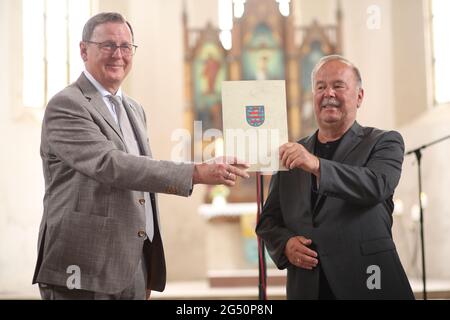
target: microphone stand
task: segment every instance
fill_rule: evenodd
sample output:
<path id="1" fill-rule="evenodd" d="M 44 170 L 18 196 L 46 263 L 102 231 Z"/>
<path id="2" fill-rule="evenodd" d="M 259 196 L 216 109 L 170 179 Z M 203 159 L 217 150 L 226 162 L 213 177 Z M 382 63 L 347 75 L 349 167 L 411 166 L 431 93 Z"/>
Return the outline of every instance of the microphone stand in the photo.
<path id="1" fill-rule="evenodd" d="M 421 168 L 422 150 L 423 150 L 431 146 L 439 143 L 450 138 L 450 135 L 442 138 L 421 146 L 415 149 L 411 150 L 406 153 L 406 156 L 413 154 L 415 154 L 417 160 L 418 168 L 418 179 L 419 197 L 420 219 L 420 227 L 421 249 L 422 271 L 423 293 L 423 299 L 427 301 L 426 280 L 425 257 L 424 234 L 423 210 L 422 197 L 421 198 L 422 193 L 422 177 Z"/>
<path id="2" fill-rule="evenodd" d="M 258 288 L 259 290 L 259 300 L 267 300 L 267 286 L 266 282 L 267 278 L 267 269 L 265 255 L 265 247 L 264 243 L 261 238 L 257 235 L 258 251 L 258 256 L 259 278 Z M 264 202 L 264 177 L 260 172 L 256 172 L 257 186 L 257 225 L 259 222 L 262 211 Z"/>

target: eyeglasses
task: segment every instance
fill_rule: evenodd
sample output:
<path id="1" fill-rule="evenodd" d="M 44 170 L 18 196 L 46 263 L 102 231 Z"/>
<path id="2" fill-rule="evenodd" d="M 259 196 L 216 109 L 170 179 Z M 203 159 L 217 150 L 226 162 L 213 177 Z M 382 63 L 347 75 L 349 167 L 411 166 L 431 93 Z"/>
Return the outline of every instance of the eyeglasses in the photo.
<path id="1" fill-rule="evenodd" d="M 119 46 L 114 43 L 109 41 L 105 42 L 84 41 L 87 43 L 90 43 L 95 44 L 99 47 L 100 51 L 104 52 L 106 54 L 111 54 L 115 53 L 118 48 L 120 48 L 121 54 L 124 56 L 131 56 L 135 54 L 138 46 L 133 44 L 123 44 Z"/>

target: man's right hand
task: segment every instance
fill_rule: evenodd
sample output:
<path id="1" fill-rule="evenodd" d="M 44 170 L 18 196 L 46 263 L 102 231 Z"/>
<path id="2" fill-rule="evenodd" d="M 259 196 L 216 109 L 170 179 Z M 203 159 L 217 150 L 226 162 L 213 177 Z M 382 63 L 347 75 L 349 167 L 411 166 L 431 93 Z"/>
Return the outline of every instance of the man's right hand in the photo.
<path id="1" fill-rule="evenodd" d="M 318 262 L 317 256 L 317 252 L 314 251 L 308 248 L 312 243 L 312 239 L 307 239 L 302 236 L 296 236 L 289 239 L 286 245 L 285 250 L 285 254 L 290 262 L 292 264 L 298 267 L 310 270 L 317 266 Z"/>
<path id="2" fill-rule="evenodd" d="M 231 187 L 235 185 L 237 177 L 249 178 L 249 174 L 244 170 L 250 167 L 246 164 L 239 163 L 237 159 L 233 158 L 228 158 L 222 157 L 211 160 L 212 161 L 200 164 L 196 164 L 194 168 L 193 179 L 193 184 L 199 184 L 216 185 L 223 184 Z"/>

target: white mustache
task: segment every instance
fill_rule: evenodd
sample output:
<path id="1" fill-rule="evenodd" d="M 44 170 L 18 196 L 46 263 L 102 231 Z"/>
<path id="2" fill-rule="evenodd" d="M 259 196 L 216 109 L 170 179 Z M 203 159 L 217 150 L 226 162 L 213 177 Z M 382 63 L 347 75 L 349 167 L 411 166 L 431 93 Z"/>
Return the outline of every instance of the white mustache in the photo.
<path id="1" fill-rule="evenodd" d="M 320 106 L 323 107 L 327 106 L 328 105 L 334 106 L 336 107 L 340 107 L 341 104 L 337 99 L 333 98 L 324 98 Z"/>

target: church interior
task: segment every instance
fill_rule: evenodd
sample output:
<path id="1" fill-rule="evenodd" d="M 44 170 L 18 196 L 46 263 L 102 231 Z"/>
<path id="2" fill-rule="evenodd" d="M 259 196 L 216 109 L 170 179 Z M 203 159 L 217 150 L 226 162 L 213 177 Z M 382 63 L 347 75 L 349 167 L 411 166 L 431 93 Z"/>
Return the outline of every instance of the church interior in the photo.
<path id="1" fill-rule="evenodd" d="M 316 127 L 311 99 L 310 74 L 315 63 L 324 55 L 340 54 L 356 64 L 361 70 L 365 99 L 356 119 L 361 125 L 400 131 L 404 139 L 406 151 L 413 151 L 422 146 L 426 147 L 405 156 L 400 183 L 394 195 L 393 236 L 401 260 L 417 298 L 423 298 L 423 268 L 425 264 L 427 297 L 433 299 L 450 299 L 450 203 L 447 198 L 450 190 L 450 86 L 450 0 L 99 0 L 0 0 L 0 33 L 2 37 L 0 88 L 3 102 L 0 108 L 1 157 L 0 164 L 0 299 L 40 299 L 38 287 L 31 284 L 37 253 L 37 238 L 43 209 L 44 183 L 40 153 L 41 124 L 46 104 L 53 95 L 78 78 L 84 67 L 79 54 L 82 27 L 89 17 L 99 12 L 120 11 L 133 26 L 137 51 L 133 59 L 133 68 L 121 89 L 143 105 L 147 116 L 147 127 L 154 158 L 174 161 L 174 148 L 179 144 L 176 133 L 181 129 L 192 134 L 185 160 L 193 161 L 204 148 L 206 137 L 195 138 L 196 124 L 201 120 L 202 130 L 221 129 L 221 82 L 237 80 L 285 80 L 289 139 L 295 141 L 314 132 Z M 254 230 L 256 218 L 256 176 L 252 177 L 234 188 L 197 186 L 189 198 L 160 194 L 159 205 L 167 268 L 167 286 L 165 292 L 152 294 L 152 299 L 258 299 L 258 254 Z M 267 259 L 268 299 L 285 299 L 285 270 L 279 270 Z M 269 177 L 264 177 L 266 196 Z M 211 141 L 217 149 L 221 140 Z"/>

